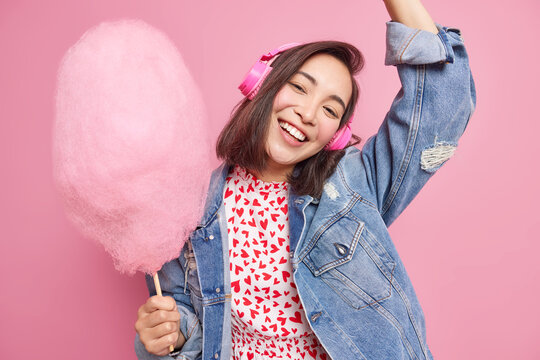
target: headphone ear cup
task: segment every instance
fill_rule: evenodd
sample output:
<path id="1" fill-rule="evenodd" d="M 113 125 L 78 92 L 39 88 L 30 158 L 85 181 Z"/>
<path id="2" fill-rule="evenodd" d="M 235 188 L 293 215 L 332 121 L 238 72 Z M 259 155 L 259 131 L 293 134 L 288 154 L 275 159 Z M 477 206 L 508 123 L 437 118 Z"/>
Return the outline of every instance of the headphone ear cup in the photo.
<path id="1" fill-rule="evenodd" d="M 290 43 L 281 46 L 264 55 L 257 61 L 246 75 L 238 88 L 241 90 L 242 94 L 250 99 L 253 99 L 262 85 L 262 84 L 272 69 L 271 64 L 277 55 L 293 47 L 300 45 L 300 43 Z"/>
<path id="2" fill-rule="evenodd" d="M 345 148 L 349 142 L 352 136 L 352 131 L 350 126 L 352 119 L 350 119 L 346 126 L 337 131 L 332 140 L 323 148 L 326 150 L 340 150 Z"/>
<path id="3" fill-rule="evenodd" d="M 257 93 L 262 84 L 272 68 L 261 60 L 257 61 L 246 75 L 244 79 L 238 88 L 240 89 L 243 95 L 247 97 L 251 100 Z"/>

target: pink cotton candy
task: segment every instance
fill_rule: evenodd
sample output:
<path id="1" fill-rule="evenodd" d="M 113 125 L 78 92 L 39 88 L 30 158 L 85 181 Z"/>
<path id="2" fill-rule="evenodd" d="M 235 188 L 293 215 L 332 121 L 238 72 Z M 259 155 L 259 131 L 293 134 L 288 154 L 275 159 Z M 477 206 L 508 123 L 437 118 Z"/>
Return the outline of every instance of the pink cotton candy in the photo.
<path id="1" fill-rule="evenodd" d="M 99 241 L 112 256 L 117 269 L 131 274 L 138 270 L 152 275 L 166 262 L 178 256 L 188 234 L 195 228 L 201 214 L 210 168 L 205 109 L 199 90 L 174 45 L 163 33 L 138 20 L 123 20 L 115 22 L 103 23 L 87 31 L 75 45 L 68 50 L 59 68 L 56 99 L 56 118 L 53 139 L 54 178 L 65 204 L 68 217 L 86 236 Z"/>

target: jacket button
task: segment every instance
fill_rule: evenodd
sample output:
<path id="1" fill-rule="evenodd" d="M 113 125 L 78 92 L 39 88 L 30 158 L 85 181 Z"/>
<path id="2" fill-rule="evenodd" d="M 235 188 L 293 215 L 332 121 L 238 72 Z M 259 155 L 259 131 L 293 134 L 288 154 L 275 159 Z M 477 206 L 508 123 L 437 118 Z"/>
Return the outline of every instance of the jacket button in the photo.
<path id="1" fill-rule="evenodd" d="M 216 359 L 220 358 L 219 357 L 218 353 L 215 353 L 214 358 Z"/>
<path id="2" fill-rule="evenodd" d="M 347 254 L 347 248 L 344 246 L 340 244 L 336 243 L 334 243 L 334 245 L 336 248 L 339 254 L 343 256 Z"/>
<path id="3" fill-rule="evenodd" d="M 214 238 L 213 234 L 212 236 L 211 234 L 209 237 L 210 240 L 213 240 Z"/>
<path id="4" fill-rule="evenodd" d="M 215 293 L 220 293 L 220 291 L 221 291 L 219 287 L 218 288 L 217 287 L 215 291 L 217 292 Z"/>

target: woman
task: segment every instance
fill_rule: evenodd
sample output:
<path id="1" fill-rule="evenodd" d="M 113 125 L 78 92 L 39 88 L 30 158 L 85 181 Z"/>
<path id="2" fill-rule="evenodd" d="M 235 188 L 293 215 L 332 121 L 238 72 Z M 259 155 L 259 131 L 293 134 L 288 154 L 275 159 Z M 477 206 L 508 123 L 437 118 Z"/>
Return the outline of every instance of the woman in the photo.
<path id="1" fill-rule="evenodd" d="M 437 27 L 418 0 L 386 0 L 385 4 L 393 21 L 387 24 L 387 64 L 397 65 L 402 87 L 377 134 L 368 140 L 360 152 L 351 145 L 349 128 L 358 93 L 353 76 L 363 65 L 362 55 L 350 45 L 337 42 L 319 42 L 278 49 L 279 54 L 270 55 L 273 69 L 254 92 L 241 102 L 218 139 L 217 154 L 226 162 L 213 173 L 203 217 L 178 259 L 167 263 L 160 272 L 164 297 L 153 296 L 138 310 L 136 352 L 140 359 L 170 358 L 187 359 L 252 359 L 281 358 L 304 359 L 432 359 L 426 340 L 424 316 L 411 283 L 386 229 L 409 203 L 438 168 L 451 157 L 472 113 L 475 103 L 475 93 L 466 53 L 458 30 Z M 151 295 L 155 294 L 152 281 L 147 279 Z M 175 351 L 169 355 L 169 345 L 174 345 Z"/>

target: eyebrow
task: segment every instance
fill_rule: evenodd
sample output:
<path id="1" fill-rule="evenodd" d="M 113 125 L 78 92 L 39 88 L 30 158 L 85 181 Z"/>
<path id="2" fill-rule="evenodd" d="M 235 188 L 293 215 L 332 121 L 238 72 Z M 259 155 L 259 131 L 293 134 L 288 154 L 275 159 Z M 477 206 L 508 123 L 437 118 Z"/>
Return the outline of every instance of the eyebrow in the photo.
<path id="1" fill-rule="evenodd" d="M 318 84 L 317 80 L 314 77 L 307 73 L 302 71 L 298 71 L 297 73 L 302 75 L 308 79 L 313 85 L 317 86 Z M 336 101 L 341 104 L 344 110 L 346 109 L 346 106 L 344 102 L 339 96 L 335 95 L 331 95 L 330 98 Z"/>

